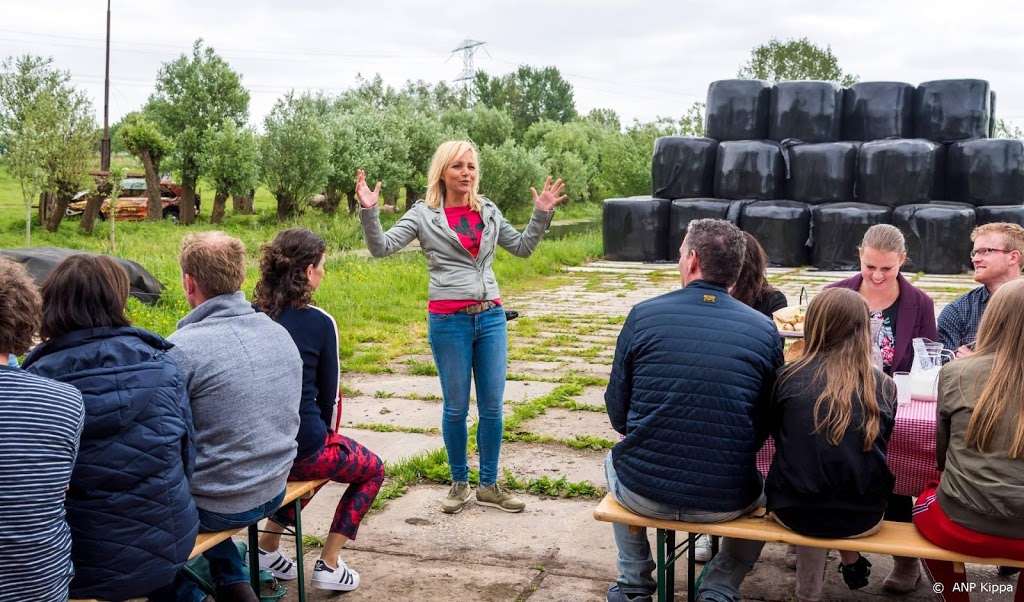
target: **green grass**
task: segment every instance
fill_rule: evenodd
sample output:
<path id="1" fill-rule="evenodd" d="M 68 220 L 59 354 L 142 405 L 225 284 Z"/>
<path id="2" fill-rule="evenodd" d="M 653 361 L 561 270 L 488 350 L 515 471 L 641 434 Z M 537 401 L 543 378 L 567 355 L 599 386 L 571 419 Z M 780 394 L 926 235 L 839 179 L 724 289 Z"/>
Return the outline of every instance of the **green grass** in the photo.
<path id="1" fill-rule="evenodd" d="M 247 249 L 247 276 L 243 290 L 250 295 L 258 278 L 259 247 L 285 227 L 307 226 L 328 240 L 326 275 L 313 300 L 337 319 L 340 333 L 339 350 L 343 372 L 384 373 L 395 371 L 391 362 L 403 355 L 426 352 L 427 268 L 420 252 L 404 252 L 385 259 L 374 259 L 358 251 L 364 248 L 359 219 L 344 212 L 331 216 L 312 209 L 288 221 L 276 220 L 276 202 L 266 188 L 257 189 L 254 215 L 234 215 L 229 208 L 223 223 L 216 228 L 208 222 L 213 190 L 209 183 L 201 183 L 204 209 L 194 226 L 176 226 L 169 223 L 117 222 L 115 255 L 139 262 L 168 288 L 155 306 L 147 306 L 131 299 L 127 309 L 133 324 L 165 336 L 175 331 L 177 321 L 189 311 L 181 289 L 177 253 L 181 239 L 191 231 L 219 229 L 243 240 Z M 602 255 L 600 231 L 591 231 L 542 242 L 532 257 L 524 260 L 499 250 L 494 265 L 503 296 L 528 293 L 557 285 L 559 278 L 544 278 L 560 274 L 564 266 L 576 265 Z M 65 219 L 57 233 L 48 233 L 39 228 L 37 211 L 33 216 L 32 246 L 58 246 L 110 254 L 108 224 L 98 223 L 92 235 L 79 233 L 77 219 Z M 24 208 L 17 183 L 0 168 L 0 248 L 24 248 Z M 437 374 L 432 364 L 409 363 L 413 374 Z M 399 219 L 399 215 L 381 215 L 385 229 Z"/>

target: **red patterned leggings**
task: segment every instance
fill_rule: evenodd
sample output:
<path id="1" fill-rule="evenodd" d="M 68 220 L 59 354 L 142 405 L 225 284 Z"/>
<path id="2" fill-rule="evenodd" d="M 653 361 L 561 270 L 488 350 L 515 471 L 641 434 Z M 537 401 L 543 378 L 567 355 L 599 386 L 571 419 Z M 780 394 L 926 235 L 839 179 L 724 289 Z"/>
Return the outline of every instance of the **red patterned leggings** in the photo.
<path id="1" fill-rule="evenodd" d="M 361 520 L 369 510 L 378 493 L 384 479 L 384 468 L 382 460 L 374 453 L 351 438 L 329 431 L 323 447 L 317 452 L 303 459 L 294 461 L 288 481 L 304 481 L 322 479 L 329 479 L 334 482 L 349 484 L 338 504 L 330 530 L 355 540 Z M 294 506 L 290 504 L 273 515 L 273 520 L 283 526 L 295 526 Z M 310 499 L 301 499 L 301 507 L 305 507 Z"/>

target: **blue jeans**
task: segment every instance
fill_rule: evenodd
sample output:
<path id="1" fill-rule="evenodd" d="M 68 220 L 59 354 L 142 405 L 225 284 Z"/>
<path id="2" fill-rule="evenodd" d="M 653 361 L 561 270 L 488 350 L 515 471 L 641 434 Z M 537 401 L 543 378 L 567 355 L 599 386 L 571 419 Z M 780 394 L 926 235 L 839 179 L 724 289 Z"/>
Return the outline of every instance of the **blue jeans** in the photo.
<path id="1" fill-rule="evenodd" d="M 249 579 L 243 568 L 244 563 L 232 539 L 227 539 L 202 553 L 208 562 L 214 584 L 219 587 L 242 583 L 248 583 Z M 199 508 L 200 532 L 215 532 L 249 526 L 274 513 L 280 506 L 287 491 L 283 490 L 275 498 L 262 505 L 245 512 L 233 514 L 219 514 Z M 207 596 L 194 581 L 179 573 L 173 584 L 160 589 L 148 596 L 151 602 L 201 602 Z"/>
<path id="2" fill-rule="evenodd" d="M 443 396 L 442 433 L 454 482 L 468 482 L 467 456 L 468 434 L 467 422 L 469 407 L 471 378 L 475 383 L 479 419 L 477 438 L 480 460 L 480 486 L 488 486 L 496 483 L 503 428 L 503 400 L 507 363 L 507 326 L 504 310 L 499 306 L 473 316 L 465 313 L 444 314 L 430 313 L 428 337 L 434 360 L 438 370 Z"/>
<path id="3" fill-rule="evenodd" d="M 746 574 L 757 560 L 765 542 L 723 538 L 721 550 L 705 569 L 699 594 L 706 600 L 717 602 L 740 602 L 738 588 Z M 644 595 L 653 596 L 657 589 L 657 583 L 652 574 L 656 568 L 645 529 L 641 528 L 637 534 L 631 534 L 629 526 L 615 523 L 613 529 L 618 551 L 617 567 L 621 575 L 615 580 L 621 591 L 628 595 Z M 681 508 L 649 499 L 632 492 L 625 488 L 618 480 L 610 453 L 606 456 L 605 467 L 608 489 L 622 506 L 639 515 L 660 519 L 700 523 L 711 523 L 728 521 L 748 513 L 764 505 L 765 500 L 763 494 L 748 507 L 742 510 L 729 512 L 709 512 L 697 509 Z"/>

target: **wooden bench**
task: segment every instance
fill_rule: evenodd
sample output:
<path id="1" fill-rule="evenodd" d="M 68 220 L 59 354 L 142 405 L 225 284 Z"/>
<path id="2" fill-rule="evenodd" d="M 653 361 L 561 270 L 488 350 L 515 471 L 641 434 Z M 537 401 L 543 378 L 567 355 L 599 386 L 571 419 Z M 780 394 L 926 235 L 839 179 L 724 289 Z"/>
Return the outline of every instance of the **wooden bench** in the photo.
<path id="1" fill-rule="evenodd" d="M 299 602 L 305 602 L 304 574 L 301 517 L 301 500 L 308 497 L 319 487 L 328 481 L 328 479 L 309 481 L 288 481 L 286 488 L 286 492 L 280 508 L 284 508 L 289 504 L 294 504 L 296 524 L 294 529 L 286 529 L 285 533 L 295 537 L 296 544 L 296 562 L 298 574 L 298 584 Z M 189 558 L 194 558 L 244 529 L 248 529 L 248 546 L 250 573 L 250 581 L 254 591 L 259 592 L 260 588 L 259 578 L 258 537 L 260 531 L 257 523 L 246 527 L 217 532 L 202 532 L 198 534 L 192 551 Z M 96 600 L 72 600 L 68 602 L 101 602 Z M 251 570 L 254 566 L 258 570 Z"/>
<path id="2" fill-rule="evenodd" d="M 638 515 L 621 506 L 611 494 L 607 494 L 594 511 L 595 520 L 657 529 L 657 576 L 659 600 L 673 600 L 675 563 L 686 550 L 693 547 L 696 534 L 701 534 L 832 549 L 855 550 L 862 552 L 927 559 L 951 561 L 957 573 L 965 573 L 965 563 L 1024 567 L 1024 561 L 966 556 L 937 546 L 923 537 L 913 524 L 885 521 L 877 534 L 854 539 L 827 539 L 807 537 L 796 533 L 767 518 L 763 509 L 730 521 L 718 523 L 696 523 L 655 519 Z M 688 559 L 688 600 L 696 600 L 695 559 L 691 553 Z M 675 547 L 675 531 L 689 532 L 688 543 Z"/>

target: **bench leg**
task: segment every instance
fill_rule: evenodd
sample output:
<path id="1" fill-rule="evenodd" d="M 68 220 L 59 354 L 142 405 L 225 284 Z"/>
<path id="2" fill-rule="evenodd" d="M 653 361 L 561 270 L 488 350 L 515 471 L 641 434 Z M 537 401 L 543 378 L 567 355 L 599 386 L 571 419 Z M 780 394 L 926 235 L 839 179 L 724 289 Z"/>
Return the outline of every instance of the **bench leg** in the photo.
<path id="1" fill-rule="evenodd" d="M 687 600 L 692 601 L 696 600 L 696 569 L 695 549 L 697 534 L 690 531 L 688 535 L 688 552 L 687 568 L 688 572 L 687 595 Z"/>
<path id="2" fill-rule="evenodd" d="M 656 572 L 658 595 L 658 600 L 662 601 L 669 600 L 666 596 L 667 581 L 666 580 L 666 535 L 667 531 L 662 529 L 657 529 L 656 533 L 657 547 L 657 559 Z"/>
<path id="3" fill-rule="evenodd" d="M 296 556 L 298 578 L 298 594 L 299 602 L 305 602 L 304 560 L 302 534 L 301 517 L 301 499 L 294 500 L 295 520 Z"/>
<path id="4" fill-rule="evenodd" d="M 260 590 L 260 574 L 258 548 L 258 523 L 248 526 L 249 554 L 249 561 L 250 583 L 254 591 L 258 597 Z"/>

